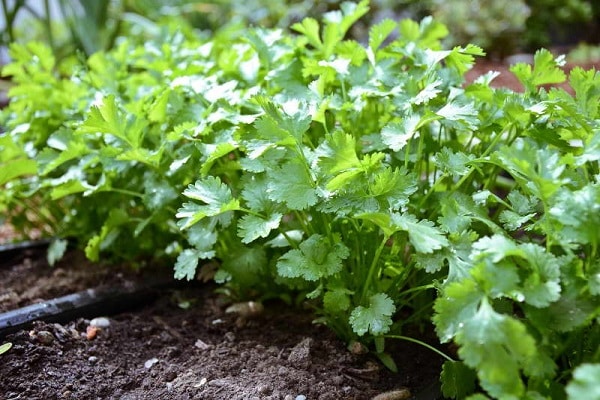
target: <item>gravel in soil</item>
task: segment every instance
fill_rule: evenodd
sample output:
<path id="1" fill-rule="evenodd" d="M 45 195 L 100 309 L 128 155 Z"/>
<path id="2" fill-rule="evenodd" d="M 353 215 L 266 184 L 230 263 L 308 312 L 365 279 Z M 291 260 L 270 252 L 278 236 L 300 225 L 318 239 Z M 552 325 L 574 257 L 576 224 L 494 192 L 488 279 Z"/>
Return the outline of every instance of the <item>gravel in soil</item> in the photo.
<path id="1" fill-rule="evenodd" d="M 442 359 L 425 348 L 404 342 L 391 343 L 388 349 L 399 366 L 399 373 L 393 373 L 381 366 L 372 355 L 351 353 L 326 327 L 313 324 L 313 317 L 308 311 L 292 310 L 279 302 L 269 302 L 256 312 L 234 313 L 224 299 L 215 294 L 213 285 L 198 285 L 190 288 L 164 290 L 157 300 L 136 310 L 95 320 L 81 318 L 64 324 L 36 322 L 31 328 L 8 336 L 1 341 L 14 344 L 11 349 L 0 357 L 0 399 L 273 399 L 288 400 L 317 399 L 371 399 L 379 395 L 379 399 L 406 399 L 437 380 Z M 65 273 L 53 274 L 52 284 L 57 284 L 56 279 L 73 275 L 68 263 L 61 265 Z M 42 265 L 27 271 L 28 275 L 47 274 L 46 268 Z M 31 297 L 41 298 L 44 291 L 35 292 L 35 281 L 29 281 Z M 72 290 L 83 282 L 74 280 Z M 255 310 L 256 306 L 234 308 Z M 48 281 L 40 278 L 40 284 L 47 285 Z M 70 290 L 66 282 L 61 289 Z M 37 261 L 25 261 L 33 266 Z"/>

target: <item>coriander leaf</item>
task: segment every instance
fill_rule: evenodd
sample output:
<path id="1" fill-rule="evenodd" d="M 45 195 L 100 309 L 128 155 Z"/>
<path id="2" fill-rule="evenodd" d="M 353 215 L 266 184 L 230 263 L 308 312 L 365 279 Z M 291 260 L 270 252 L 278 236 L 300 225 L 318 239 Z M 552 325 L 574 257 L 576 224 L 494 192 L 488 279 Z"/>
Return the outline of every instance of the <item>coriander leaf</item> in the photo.
<path id="1" fill-rule="evenodd" d="M 49 265 L 52 266 L 63 257 L 67 248 L 68 240 L 56 239 L 51 242 L 47 252 L 47 260 Z"/>
<path id="2" fill-rule="evenodd" d="M 576 287 L 566 287 L 558 300 L 543 308 L 534 307 L 526 305 L 524 308 L 526 312 L 527 319 L 542 331 L 569 332 L 588 323 L 591 316 L 597 314 L 597 301 L 588 295 L 582 294 L 582 290 Z"/>
<path id="3" fill-rule="evenodd" d="M 260 285 L 264 283 L 266 277 L 264 272 L 268 262 L 267 256 L 262 246 L 246 246 L 238 245 L 232 249 L 228 249 L 226 257 L 220 254 L 220 258 L 224 260 L 219 271 L 224 271 L 228 273 L 244 286 L 250 288 L 256 289 Z"/>
<path id="4" fill-rule="evenodd" d="M 434 226 L 433 222 L 426 220 L 422 220 L 418 221 L 413 215 L 407 213 L 403 214 L 399 214 L 393 213 L 391 219 L 392 223 L 401 229 L 407 232 L 411 243 L 417 252 L 426 253 L 430 253 L 443 247 L 448 246 L 449 242 L 440 230 Z"/>
<path id="5" fill-rule="evenodd" d="M 282 166 L 271 171 L 268 177 L 270 179 L 267 185 L 267 194 L 271 200 L 284 203 L 292 210 L 301 210 L 316 204 L 318 200 L 313 180 L 306 167 L 299 162 L 289 161 Z"/>
<path id="6" fill-rule="evenodd" d="M 536 356 L 536 345 L 534 339 L 530 336 L 522 323 L 505 315 L 496 313 L 485 298 L 473 318 L 464 322 L 463 326 L 456 336 L 456 340 L 460 345 L 459 354 L 466 364 L 477 371 L 481 386 L 494 397 L 513 396 L 518 399 L 524 395 L 525 388 L 520 375 L 520 370 L 528 360 Z"/>
<path id="7" fill-rule="evenodd" d="M 356 141 L 354 137 L 341 131 L 334 131 L 319 147 L 317 153 L 319 166 L 328 174 L 334 175 L 347 170 L 357 168 L 361 166 L 361 164 L 356 153 Z"/>
<path id="8" fill-rule="evenodd" d="M 590 243 L 597 244 L 600 240 L 600 234 L 596 228 L 600 222 L 600 184 L 588 184 L 579 190 L 571 191 L 565 188 L 561 188 L 555 198 L 555 203 L 550 209 L 548 213 L 554 221 L 559 222 L 562 226 L 559 235 L 565 243 L 578 243 L 585 244 Z"/>
<path id="9" fill-rule="evenodd" d="M 593 69 L 585 70 L 580 67 L 576 67 L 570 71 L 569 82 L 576 94 L 575 98 L 579 106 L 584 115 L 588 115 L 592 117 L 598 115 L 600 100 L 600 72 Z"/>
<path id="10" fill-rule="evenodd" d="M 399 151 L 405 147 L 411 138 L 418 136 L 418 130 L 425 125 L 440 118 L 440 117 L 428 112 L 423 116 L 416 114 L 411 114 L 405 117 L 402 122 L 392 122 L 383 127 L 381 131 L 382 142 L 394 151 Z"/>
<path id="11" fill-rule="evenodd" d="M 181 279 L 186 278 L 188 281 L 194 278 L 200 257 L 199 251 L 191 249 L 186 249 L 180 253 L 175 264 L 174 269 L 174 279 Z"/>
<path id="12" fill-rule="evenodd" d="M 533 219 L 537 214 L 533 213 L 525 215 L 521 215 L 514 212 L 510 210 L 503 210 L 499 216 L 499 220 L 508 231 L 515 231 L 521 228 L 525 224 Z"/>
<path id="13" fill-rule="evenodd" d="M 116 100 L 114 95 L 109 95 L 102 100 L 101 104 L 92 106 L 90 110 L 89 115 L 85 122 L 78 128 L 78 132 L 85 133 L 98 133 L 110 134 L 124 141 L 134 148 L 139 147 L 142 131 L 142 121 L 141 119 L 132 124 L 128 123 L 126 116 L 117 108 Z"/>
<path id="14" fill-rule="evenodd" d="M 447 125 L 460 127 L 472 130 L 476 128 L 479 122 L 478 116 L 478 112 L 472 103 L 461 104 L 458 100 L 452 100 L 436 111 L 436 115 L 443 117 L 442 122 Z"/>
<path id="15" fill-rule="evenodd" d="M 471 320 L 475 316 L 481 302 L 484 297 L 484 293 L 478 288 L 476 282 L 472 279 L 465 279 L 465 280 L 454 282 L 445 287 L 442 294 L 437 299 L 434 305 L 435 313 L 433 320 L 437 334 L 443 344 L 448 342 L 454 338 L 464 326 L 465 322 Z"/>
<path id="16" fill-rule="evenodd" d="M 416 192 L 417 188 L 417 180 L 414 174 L 409 174 L 406 169 L 394 169 L 387 167 L 373 174 L 369 187 L 369 194 L 377 199 L 384 206 L 383 209 L 398 210 L 408 204 L 410 195 Z"/>
<path id="17" fill-rule="evenodd" d="M 372 26 L 369 32 L 369 41 L 368 46 L 374 54 L 378 49 L 384 42 L 391 33 L 397 28 L 398 24 L 394 21 L 390 19 L 385 19 L 373 26 Z"/>
<path id="18" fill-rule="evenodd" d="M 259 237 L 266 238 L 273 229 L 277 229 L 281 223 L 282 214 L 278 213 L 274 213 L 267 218 L 249 214 L 242 217 L 238 222 L 238 236 L 242 238 L 242 242 L 247 244 L 259 238 Z"/>
<path id="19" fill-rule="evenodd" d="M 209 172 L 215 162 L 220 158 L 230 153 L 238 148 L 238 144 L 232 140 L 224 142 L 221 142 L 215 145 L 207 145 L 203 146 L 203 153 L 208 156 L 201 166 L 200 172 L 202 176 L 206 176 Z"/>
<path id="20" fill-rule="evenodd" d="M 301 277 L 309 281 L 315 281 L 335 274 L 341 271 L 342 267 L 342 261 L 348 257 L 350 253 L 348 248 L 342 242 L 331 243 L 323 236 L 319 234 L 314 234 L 299 244 L 299 248 L 290 250 L 279 258 L 277 265 L 277 270 L 280 276 L 292 278 Z"/>
<path id="21" fill-rule="evenodd" d="M 0 163 L 0 185 L 4 185 L 4 184 L 13 180 L 18 177 L 26 175 L 33 175 L 37 173 L 38 169 L 36 161 L 31 159 L 23 158 L 17 158 L 4 162 Z"/>
<path id="22" fill-rule="evenodd" d="M 68 143 L 66 148 L 59 151 L 49 148 L 45 148 L 40 154 L 38 158 L 38 164 L 41 170 L 41 174 L 47 174 L 68 161 L 79 159 L 91 152 L 87 145 L 83 141 L 74 139 L 72 138 Z"/>
<path id="23" fill-rule="evenodd" d="M 312 120 L 311 116 L 306 107 L 305 103 L 293 99 L 281 105 L 281 108 L 263 95 L 254 97 L 254 100 L 262 107 L 266 114 L 255 122 L 256 127 L 262 138 L 271 140 L 272 141 L 281 140 L 281 144 L 285 145 L 302 143 L 303 139 L 303 135 L 309 128 Z M 294 142 L 290 142 L 290 138 L 294 138 Z"/>
<path id="24" fill-rule="evenodd" d="M 470 171 L 469 163 L 475 159 L 475 156 L 471 154 L 468 155 L 461 152 L 455 153 L 451 150 L 445 147 L 441 151 L 434 156 L 434 162 L 441 170 L 454 176 L 455 177 L 459 177 L 466 174 Z"/>
<path id="25" fill-rule="evenodd" d="M 586 399 L 600 399 L 600 380 L 598 379 L 600 376 L 600 364 L 585 363 L 578 366 L 573 373 L 573 378 L 567 385 L 566 389 L 569 400 Z"/>
<path id="26" fill-rule="evenodd" d="M 348 289 L 342 288 L 334 288 L 326 291 L 323 297 L 323 304 L 325 311 L 334 314 L 339 314 L 349 309 L 351 305 L 350 295 L 354 293 Z"/>
<path id="27" fill-rule="evenodd" d="M 187 189 L 183 192 L 184 196 L 203 202 L 205 204 L 189 203 L 184 203 L 182 207 L 177 211 L 176 217 L 181 219 L 178 223 L 182 230 L 188 228 L 206 217 L 213 217 L 231 211 L 240 210 L 239 200 L 234 199 L 228 186 L 221 182 L 218 177 L 209 177 L 199 180 L 193 185 L 189 185 Z"/>
<path id="28" fill-rule="evenodd" d="M 445 25 L 435 20 L 431 16 L 427 16 L 419 23 L 408 18 L 401 20 L 399 24 L 401 39 L 405 42 L 414 42 L 419 44 L 423 48 L 440 49 L 440 39 L 444 38 L 449 32 Z"/>
<path id="29" fill-rule="evenodd" d="M 492 262 L 496 263 L 507 257 L 514 256 L 518 256 L 525 259 L 525 253 L 513 240 L 501 235 L 497 234 L 490 237 L 484 237 L 473 244 L 473 259 L 478 260 L 489 255 Z"/>
<path id="30" fill-rule="evenodd" d="M 546 307 L 551 303 L 559 299 L 561 291 L 560 279 L 561 271 L 561 261 L 542 247 L 532 243 L 525 243 L 518 246 L 524 251 L 525 259 L 528 263 L 531 270 L 522 283 L 523 288 L 522 290 L 526 302 L 536 307 Z"/>
<path id="31" fill-rule="evenodd" d="M 465 398 L 475 390 L 475 385 L 477 376 L 474 370 L 466 366 L 463 362 L 455 361 L 445 361 L 442 367 L 440 379 L 442 383 L 442 392 L 445 398 L 452 398 L 461 399 Z"/>
<path id="32" fill-rule="evenodd" d="M 304 35 L 307 39 L 310 44 L 315 48 L 319 50 L 323 48 L 323 44 L 320 37 L 320 27 L 318 22 L 313 18 L 308 17 L 303 19 L 301 23 L 297 23 L 293 24 L 291 28 L 296 31 Z"/>
<path id="33" fill-rule="evenodd" d="M 388 332 L 392 323 L 391 315 L 397 310 L 392 300 L 385 293 L 377 293 L 369 298 L 369 307 L 357 306 L 351 313 L 349 320 L 353 330 L 357 335 L 362 336 L 368 332 L 375 336 L 381 335 Z"/>
<path id="34" fill-rule="evenodd" d="M 588 283 L 589 289 L 591 294 L 595 296 L 600 295 L 600 260 L 596 260 L 596 261 L 591 267 L 588 272 Z"/>
<path id="35" fill-rule="evenodd" d="M 455 46 L 446 58 L 445 61 L 448 66 L 455 69 L 461 76 L 473 66 L 474 62 L 474 56 L 485 56 L 485 53 L 483 49 L 473 44 L 469 44 L 465 47 Z"/>
<path id="36" fill-rule="evenodd" d="M 540 49 L 535 53 L 533 71 L 531 65 L 523 63 L 519 63 L 512 66 L 510 70 L 517 78 L 530 92 L 534 91 L 536 86 L 547 84 L 563 83 L 566 79 L 566 75 L 560 68 L 561 60 L 555 59 L 552 53 L 545 49 Z"/>

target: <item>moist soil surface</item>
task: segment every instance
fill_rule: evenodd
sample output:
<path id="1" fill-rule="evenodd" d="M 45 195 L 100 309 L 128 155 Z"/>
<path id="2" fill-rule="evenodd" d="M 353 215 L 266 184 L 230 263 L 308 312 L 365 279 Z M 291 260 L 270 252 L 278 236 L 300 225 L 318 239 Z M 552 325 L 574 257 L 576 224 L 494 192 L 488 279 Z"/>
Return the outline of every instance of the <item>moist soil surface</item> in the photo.
<path id="1" fill-rule="evenodd" d="M 244 302 L 235 306 L 241 312 L 227 312 L 231 304 L 216 293 L 213 284 L 197 284 L 159 290 L 146 305 L 115 315 L 91 315 L 63 323 L 36 322 L 32 326 L 0 339 L 0 343 L 11 342 L 13 347 L 0 357 L 0 399 L 331 399 L 371 399 L 379 395 L 379 399 L 436 398 L 436 384 L 442 361 L 441 357 L 423 347 L 406 342 L 389 343 L 388 350 L 399 367 L 399 373 L 392 373 L 380 364 L 372 354 L 354 354 L 325 327 L 313 323 L 314 316 L 307 310 L 294 310 L 276 301 L 265 303 L 262 312 Z M 117 273 L 109 268 L 90 264 L 77 252 L 71 252 L 54 267 L 50 267 L 37 251 L 13 265 L 4 265 L 0 277 L 1 312 L 91 287 L 132 284 L 144 278 L 134 273 Z M 431 329 L 414 335 L 435 340 Z M 93 317 L 108 317 L 99 322 Z"/>

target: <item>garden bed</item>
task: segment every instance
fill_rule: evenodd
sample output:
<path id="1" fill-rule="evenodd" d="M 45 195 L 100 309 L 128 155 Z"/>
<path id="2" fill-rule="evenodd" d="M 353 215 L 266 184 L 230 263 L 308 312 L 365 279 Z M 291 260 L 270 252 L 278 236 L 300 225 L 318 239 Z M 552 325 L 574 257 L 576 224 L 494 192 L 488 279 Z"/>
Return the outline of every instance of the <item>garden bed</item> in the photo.
<path id="1" fill-rule="evenodd" d="M 385 399 L 402 399 L 421 392 L 422 398 L 434 398 L 441 359 L 427 349 L 407 343 L 396 343 L 392 354 L 400 367 L 398 375 L 386 370 L 369 355 L 353 354 L 325 327 L 312 324 L 313 317 L 308 311 L 298 312 L 276 302 L 265 304 L 264 312 L 246 317 L 226 312 L 229 303 L 214 293 L 214 285 L 188 285 L 187 288 L 165 289 L 141 307 L 108 317 L 109 327 L 98 329 L 92 339 L 89 328 L 92 315 L 63 323 L 36 322 L 30 327 L 3 338 L 3 342 L 11 342 L 14 346 L 2 356 L 0 372 L 5 378 L 0 383 L 0 394 L 6 399 L 112 398 L 133 399 L 167 398 L 240 399 L 260 398 L 269 399 L 368 399 L 385 392 L 390 392 Z M 92 268 L 76 253 L 72 253 L 55 268 L 49 267 L 38 254 L 8 268 L 1 276 L 3 310 L 77 291 L 100 282 L 122 285 L 135 283 L 136 275 L 115 274 L 106 269 Z M 27 276 L 27 282 L 18 283 L 14 276 Z"/>

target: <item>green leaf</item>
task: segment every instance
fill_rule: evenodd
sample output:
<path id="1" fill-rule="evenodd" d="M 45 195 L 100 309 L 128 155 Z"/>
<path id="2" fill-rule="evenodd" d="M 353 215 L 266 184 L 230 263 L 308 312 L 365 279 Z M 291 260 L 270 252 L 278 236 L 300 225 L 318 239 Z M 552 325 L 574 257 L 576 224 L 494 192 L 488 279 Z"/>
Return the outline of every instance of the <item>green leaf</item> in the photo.
<path id="1" fill-rule="evenodd" d="M 120 233 L 120 227 L 128 223 L 129 221 L 129 216 L 123 209 L 111 209 L 106 220 L 102 226 L 100 232 L 92 237 L 87 243 L 85 249 L 86 257 L 92 261 L 98 261 L 100 252 L 101 251 L 109 247 L 116 240 Z"/>
<path id="2" fill-rule="evenodd" d="M 284 203 L 292 210 L 302 210 L 307 208 L 316 204 L 318 200 L 313 180 L 306 167 L 301 162 L 290 161 L 279 168 L 272 170 L 269 176 L 270 180 L 267 185 L 267 194 L 271 200 Z"/>
<path id="3" fill-rule="evenodd" d="M 600 184 L 589 184 L 578 190 L 572 191 L 565 188 L 559 189 L 554 202 L 548 213 L 554 221 L 557 221 L 562 227 L 558 234 L 565 243 L 579 243 L 584 244 L 591 243 L 595 245 L 600 242 L 600 232 L 595 228 L 600 222 Z"/>
<path id="4" fill-rule="evenodd" d="M 417 114 L 413 114 L 408 116 L 400 123 L 393 122 L 383 127 L 381 135 L 384 144 L 386 144 L 392 151 L 399 151 L 406 146 L 410 139 L 417 136 L 419 129 L 429 123 L 440 118 L 441 117 L 427 112 L 425 115 L 421 116 Z"/>
<path id="5" fill-rule="evenodd" d="M 18 177 L 26 175 L 33 175 L 37 173 L 37 164 L 35 160 L 22 158 L 18 159 L 14 159 L 0 164 L 0 185 L 3 185 L 8 182 Z"/>
<path id="6" fill-rule="evenodd" d="M 80 129 L 80 131 L 93 133 L 98 132 L 111 134 L 127 142 L 130 142 L 126 132 L 127 123 L 124 117 L 121 113 L 117 106 L 114 95 L 109 95 L 102 100 L 100 104 L 91 107 L 88 117 Z"/>
<path id="7" fill-rule="evenodd" d="M 473 318 L 464 322 L 455 339 L 460 345 L 459 354 L 466 364 L 477 371 L 481 386 L 493 397 L 513 396 L 518 399 L 525 394 L 525 388 L 519 370 L 536 357 L 536 343 L 522 323 L 510 317 L 495 312 L 488 302 L 484 299 Z"/>
<path id="8" fill-rule="evenodd" d="M 569 400 L 586 399 L 600 399 L 600 364 L 595 364 L 585 363 L 578 366 L 573 373 L 573 378 L 567 385 L 566 389 Z"/>
<path id="9" fill-rule="evenodd" d="M 51 242 L 51 243 L 48 249 L 47 256 L 48 265 L 52 266 L 63 257 L 67 248 L 68 240 L 56 239 Z"/>
<path id="10" fill-rule="evenodd" d="M 178 223 L 182 230 L 188 228 L 198 222 L 207 217 L 213 217 L 221 214 L 240 209 L 240 205 L 238 200 L 233 198 L 231 191 L 227 185 L 221 182 L 218 177 L 209 177 L 199 180 L 193 185 L 189 185 L 187 189 L 183 192 L 183 195 L 194 200 L 200 201 L 205 204 L 189 203 L 184 203 L 182 207 L 177 211 L 176 217 L 181 219 Z"/>
<path id="11" fill-rule="evenodd" d="M 336 315 L 346 311 L 350 308 L 351 304 L 350 296 L 354 293 L 348 289 L 342 288 L 335 288 L 326 291 L 323 297 L 323 305 L 325 310 L 330 313 Z"/>
<path id="12" fill-rule="evenodd" d="M 560 67 L 562 60 L 556 59 L 552 53 L 545 49 L 539 49 L 534 56 L 534 63 L 533 70 L 530 64 L 520 63 L 513 66 L 509 69 L 529 91 L 534 91 L 536 86 L 561 83 L 566 80 L 566 76 Z"/>
<path id="13" fill-rule="evenodd" d="M 192 280 L 195 276 L 200 257 L 200 252 L 196 250 L 192 249 L 186 249 L 181 252 L 177 258 L 174 268 L 174 279 L 187 279 L 188 281 Z"/>
<path id="14" fill-rule="evenodd" d="M 237 143 L 230 141 L 225 142 L 221 142 L 216 145 L 208 146 L 209 145 L 204 146 L 205 152 L 208 156 L 202 165 L 200 172 L 202 176 L 207 176 L 214 163 L 219 159 L 237 149 L 238 147 Z"/>
<path id="15" fill-rule="evenodd" d="M 417 42 L 421 48 L 430 48 L 434 50 L 441 48 L 440 40 L 448 35 L 449 32 L 445 25 L 435 20 L 431 16 L 427 16 L 419 23 L 407 18 L 400 21 L 399 26 L 401 37 L 405 42 Z"/>
<path id="16" fill-rule="evenodd" d="M 303 19 L 301 23 L 296 23 L 290 28 L 304 35 L 312 46 L 320 51 L 324 47 L 320 37 L 320 27 L 318 22 L 313 18 L 308 17 L 308 18 Z"/>
<path id="17" fill-rule="evenodd" d="M 231 275 L 240 286 L 256 290 L 260 285 L 264 285 L 270 283 L 267 279 L 273 279 L 265 274 L 265 270 L 269 262 L 263 246 L 249 246 L 237 245 L 233 248 L 227 250 L 227 257 L 220 257 L 225 259 L 219 271 L 224 271 Z"/>
<path id="18" fill-rule="evenodd" d="M 260 237 L 265 238 L 269 235 L 271 231 L 278 228 L 283 216 L 279 213 L 275 213 L 266 218 L 249 214 L 242 217 L 238 223 L 238 236 L 242 238 L 242 242 L 247 244 L 259 238 Z"/>
<path id="19" fill-rule="evenodd" d="M 387 167 L 372 175 L 372 180 L 369 184 L 369 194 L 379 200 L 380 204 L 383 204 L 382 208 L 397 211 L 408 204 L 410 196 L 417 191 L 417 180 L 414 174 L 410 174 L 404 169 L 394 169 Z"/>
<path id="20" fill-rule="evenodd" d="M 301 277 L 306 280 L 313 281 L 336 274 L 342 270 L 342 261 L 350 255 L 349 249 L 342 242 L 331 243 L 323 236 L 319 234 L 314 234 L 299 244 L 299 248 L 290 250 L 279 258 L 277 265 L 278 274 L 284 277 L 293 278 Z"/>
<path id="21" fill-rule="evenodd" d="M 462 47 L 458 46 L 454 47 L 450 53 L 446 57 L 445 61 L 448 66 L 455 69 L 461 76 L 470 69 L 474 64 L 475 59 L 474 56 L 486 56 L 484 50 L 478 46 L 469 43 L 466 47 Z"/>
<path id="22" fill-rule="evenodd" d="M 576 67 L 571 70 L 569 78 L 569 82 L 575 93 L 575 97 L 580 109 L 584 115 L 588 115 L 591 117 L 598 117 L 598 111 L 600 107 L 600 72 L 593 69 L 585 70 L 580 67 Z"/>
<path id="23" fill-rule="evenodd" d="M 443 171 L 457 177 L 463 176 L 470 171 L 470 167 L 468 164 L 475 159 L 475 156 L 471 154 L 468 155 L 461 152 L 455 153 L 451 150 L 445 147 L 441 151 L 434 156 L 434 163 Z"/>
<path id="24" fill-rule="evenodd" d="M 422 220 L 418 221 L 413 215 L 405 213 L 406 214 L 392 214 L 392 223 L 401 229 L 407 232 L 411 243 L 417 252 L 426 253 L 432 253 L 433 251 L 449 245 L 447 238 L 444 235 L 439 229 L 435 227 L 433 222 L 426 220 Z"/>
<path id="25" fill-rule="evenodd" d="M 369 47 L 373 53 L 376 53 L 379 48 L 389 36 L 398 26 L 397 22 L 390 19 L 384 19 L 377 24 L 371 27 L 369 34 Z"/>
<path id="26" fill-rule="evenodd" d="M 443 365 L 440 379 L 442 383 L 442 392 L 445 398 L 452 398 L 461 399 L 466 398 L 469 394 L 474 393 L 477 376 L 474 370 L 466 366 L 463 362 L 455 361 L 445 361 Z"/>
<path id="27" fill-rule="evenodd" d="M 436 313 L 433 318 L 438 336 L 443 343 L 448 342 L 453 339 L 464 326 L 465 322 L 471 320 L 475 315 L 484 296 L 483 292 L 478 288 L 476 282 L 470 278 L 450 284 L 444 288 L 443 294 L 436 299 L 434 307 Z"/>
<path id="28" fill-rule="evenodd" d="M 6 342 L 8 343 L 3 343 L 0 347 L 0 355 L 1 355 L 7 352 L 12 348 L 12 343 L 10 342 Z"/>
<path id="29" fill-rule="evenodd" d="M 360 336 L 369 333 L 376 336 L 384 334 L 388 332 L 392 323 L 391 317 L 396 309 L 393 301 L 385 293 L 377 293 L 369 298 L 369 307 L 358 306 L 354 309 L 349 317 L 349 321 L 354 332 Z"/>

